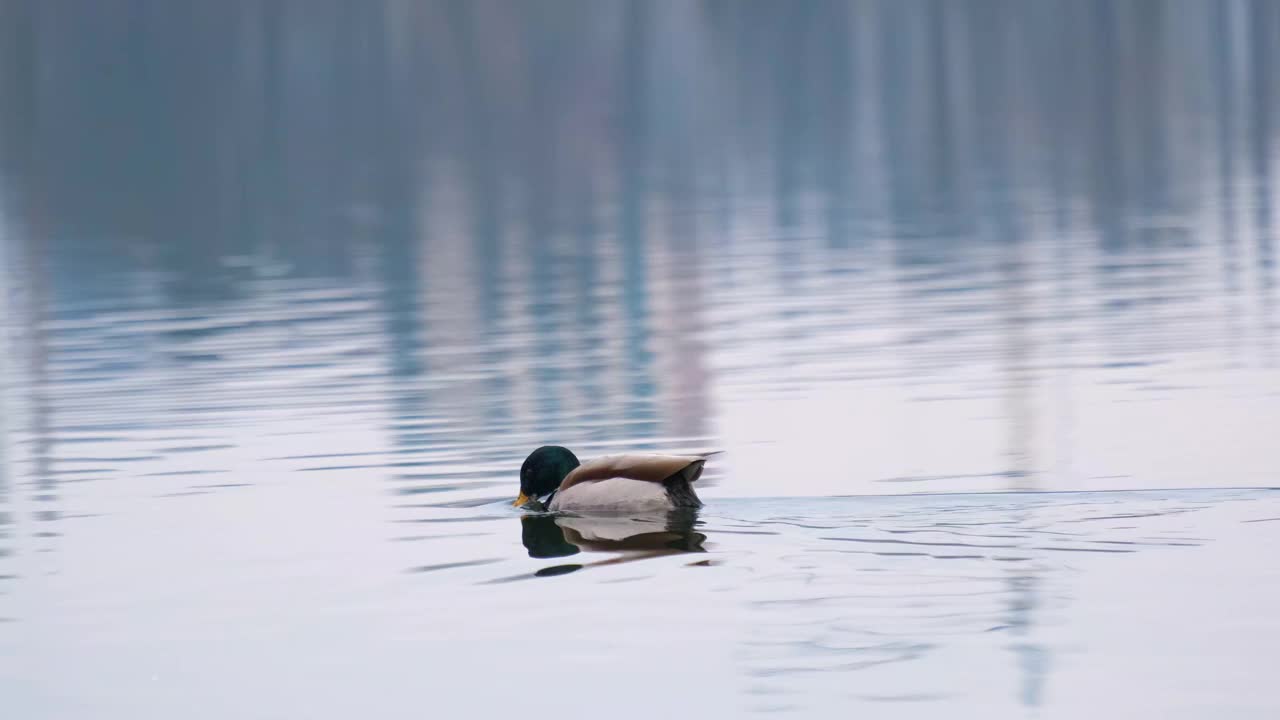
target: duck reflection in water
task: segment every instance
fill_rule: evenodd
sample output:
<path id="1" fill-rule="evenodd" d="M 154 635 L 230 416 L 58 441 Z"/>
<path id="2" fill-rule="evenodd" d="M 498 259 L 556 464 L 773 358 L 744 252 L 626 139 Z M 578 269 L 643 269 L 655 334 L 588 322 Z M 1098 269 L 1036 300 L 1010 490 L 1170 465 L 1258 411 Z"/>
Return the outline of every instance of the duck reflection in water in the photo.
<path id="1" fill-rule="evenodd" d="M 706 536 L 694 529 L 698 523 L 697 510 L 680 510 L 653 514 L 617 516 L 591 516 L 533 514 L 521 516 L 522 541 L 530 557 L 542 559 L 564 557 L 584 552 L 617 553 L 614 557 L 591 563 L 562 565 L 545 568 L 535 573 L 540 576 L 565 574 L 590 566 L 614 565 L 643 559 L 687 553 L 703 553 Z"/>

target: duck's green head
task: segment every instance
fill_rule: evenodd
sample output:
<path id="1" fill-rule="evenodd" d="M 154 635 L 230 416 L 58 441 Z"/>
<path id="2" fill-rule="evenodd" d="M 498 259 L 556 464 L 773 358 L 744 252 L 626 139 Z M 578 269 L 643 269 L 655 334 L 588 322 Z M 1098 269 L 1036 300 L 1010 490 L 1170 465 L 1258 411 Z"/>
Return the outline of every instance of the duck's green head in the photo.
<path id="1" fill-rule="evenodd" d="M 520 475 L 520 495 L 513 504 L 521 507 L 532 500 L 553 494 L 567 475 L 580 464 L 575 455 L 566 448 L 558 446 L 543 446 L 532 452 L 523 463 Z"/>

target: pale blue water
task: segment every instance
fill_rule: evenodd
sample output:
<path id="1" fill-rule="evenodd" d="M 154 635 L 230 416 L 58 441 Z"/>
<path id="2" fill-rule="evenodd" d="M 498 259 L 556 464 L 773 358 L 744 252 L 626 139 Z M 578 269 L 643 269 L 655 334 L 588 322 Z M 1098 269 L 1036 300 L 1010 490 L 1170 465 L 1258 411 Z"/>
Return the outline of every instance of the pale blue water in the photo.
<path id="1" fill-rule="evenodd" d="M 319 483 L 297 478 L 174 497 L 118 491 L 83 516 L 64 520 L 59 538 L 20 538 L 24 551 L 11 559 L 4 627 L 6 703 L 20 717 L 343 717 L 358 713 L 389 717 L 440 714 L 645 717 L 674 712 L 729 718 L 763 712 L 803 717 L 837 717 L 856 707 L 880 717 L 935 717 L 942 712 L 991 717 L 1271 717 L 1280 698 L 1272 682 L 1279 632 L 1280 569 L 1265 559 L 1280 527 L 1280 492 L 1230 490 L 711 500 L 691 538 L 653 543 L 650 522 L 622 530 L 623 520 L 561 520 L 585 537 L 613 539 L 616 546 L 555 557 L 529 557 L 572 551 L 555 529 L 530 532 L 510 506 L 419 507 L 388 518 L 379 497 L 357 481 Z"/>
<path id="2" fill-rule="evenodd" d="M 1280 7 L 1268 2 L 456 3 L 41 3 L 0 3 L 0 707 L 19 718 L 350 717 L 657 714 L 921 717 L 1274 717 L 1280 587 L 1267 549 L 1277 542 L 1280 404 L 1274 171 L 1280 90 L 1273 72 Z M 550 441 L 580 452 L 723 450 L 708 467 L 698 524 L 590 525 L 523 519 L 508 506 L 524 454 Z"/>

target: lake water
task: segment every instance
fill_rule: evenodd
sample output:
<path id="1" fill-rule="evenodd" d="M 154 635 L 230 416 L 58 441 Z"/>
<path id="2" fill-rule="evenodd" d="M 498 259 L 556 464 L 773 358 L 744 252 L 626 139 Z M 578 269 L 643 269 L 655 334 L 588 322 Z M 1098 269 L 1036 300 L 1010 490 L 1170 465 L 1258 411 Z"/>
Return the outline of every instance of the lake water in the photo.
<path id="1" fill-rule="evenodd" d="M 569 2 L 47 3 L 19 0 L 0 6 L 0 698 L 18 718 L 539 716 L 687 714 L 912 717 L 1274 717 L 1279 710 L 1280 574 L 1268 551 L 1280 537 L 1280 326 L 1276 231 L 1280 5 L 1268 2 Z M 609 452 L 723 450 L 707 467 L 698 518 L 525 518 L 510 506 L 523 456 L 542 443 L 566 444 L 584 457 Z"/>

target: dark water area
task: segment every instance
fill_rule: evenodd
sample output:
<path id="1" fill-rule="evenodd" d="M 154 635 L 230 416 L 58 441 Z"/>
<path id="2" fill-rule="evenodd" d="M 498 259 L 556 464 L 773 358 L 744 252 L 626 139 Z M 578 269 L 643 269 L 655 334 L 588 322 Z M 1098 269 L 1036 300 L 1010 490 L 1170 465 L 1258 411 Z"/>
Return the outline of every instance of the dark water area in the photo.
<path id="1" fill-rule="evenodd" d="M 0 0 L 0 697 L 22 717 L 403 717 L 429 707 L 478 714 L 555 712 L 527 671 L 549 652 L 580 675 L 560 709 L 629 717 L 676 709 L 726 717 L 757 710 L 826 718 L 869 707 L 877 718 L 981 711 L 993 717 L 1075 717 L 1107 706 L 1117 715 L 1274 717 L 1280 698 L 1270 687 L 1280 584 L 1263 548 L 1275 545 L 1280 481 L 1276 142 L 1280 118 L 1280 4 L 1258 1 L 551 2 Z M 723 450 L 706 469 L 701 516 L 592 523 L 521 517 L 509 507 L 522 458 L 540 443 L 566 444 L 584 457 L 611 452 Z"/>

